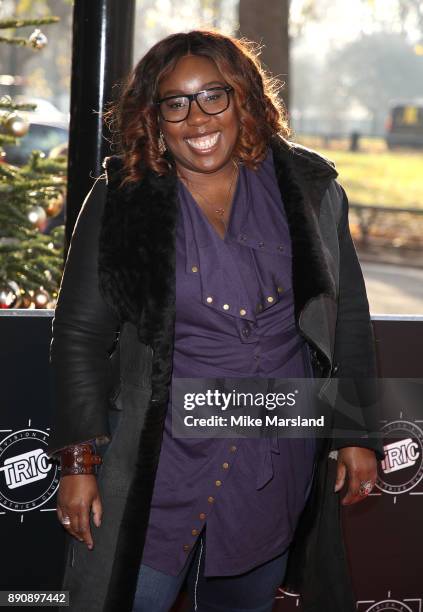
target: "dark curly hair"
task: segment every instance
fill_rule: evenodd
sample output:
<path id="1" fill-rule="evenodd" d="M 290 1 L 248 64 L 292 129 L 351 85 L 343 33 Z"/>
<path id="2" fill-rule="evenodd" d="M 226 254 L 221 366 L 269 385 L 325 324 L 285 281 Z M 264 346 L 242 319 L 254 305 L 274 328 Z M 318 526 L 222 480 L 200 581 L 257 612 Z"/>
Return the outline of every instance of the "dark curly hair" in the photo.
<path id="1" fill-rule="evenodd" d="M 112 142 L 122 155 L 125 175 L 123 183 L 139 181 L 148 168 L 163 176 L 172 169 L 172 158 L 160 150 L 158 113 L 155 104 L 159 81 L 172 70 L 180 58 L 187 55 L 199 55 L 212 59 L 227 82 L 234 90 L 234 100 L 240 123 L 239 137 L 233 154 L 250 168 L 255 168 L 264 157 L 271 137 L 276 133 L 286 138 L 290 135 L 285 106 L 277 96 L 282 84 L 264 70 L 258 58 L 258 45 L 245 39 L 238 39 L 208 30 L 195 30 L 187 33 L 172 34 L 155 44 L 142 58 L 129 76 L 116 102 L 109 104 L 103 118 L 112 135 Z"/>

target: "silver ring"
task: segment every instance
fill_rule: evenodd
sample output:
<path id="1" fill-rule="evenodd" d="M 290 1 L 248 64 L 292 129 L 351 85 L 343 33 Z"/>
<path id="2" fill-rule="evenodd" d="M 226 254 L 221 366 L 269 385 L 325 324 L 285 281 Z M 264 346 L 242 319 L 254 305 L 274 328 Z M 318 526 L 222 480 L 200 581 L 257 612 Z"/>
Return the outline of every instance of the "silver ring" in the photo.
<path id="1" fill-rule="evenodd" d="M 70 525 L 71 523 L 70 517 L 64 517 L 61 522 L 64 525 Z"/>
<path id="2" fill-rule="evenodd" d="M 359 493 L 361 496 L 365 496 L 369 494 L 372 491 L 373 487 L 373 482 L 370 480 L 366 481 L 362 481 L 360 482 Z"/>

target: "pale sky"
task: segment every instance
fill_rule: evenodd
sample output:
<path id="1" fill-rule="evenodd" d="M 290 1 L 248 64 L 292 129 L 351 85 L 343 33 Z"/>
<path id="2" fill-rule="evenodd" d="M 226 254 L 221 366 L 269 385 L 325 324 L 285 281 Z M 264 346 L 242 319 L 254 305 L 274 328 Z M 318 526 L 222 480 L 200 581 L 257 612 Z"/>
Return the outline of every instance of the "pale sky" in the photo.
<path id="1" fill-rule="evenodd" d="M 340 46 L 354 39 L 362 33 L 371 33 L 376 28 L 374 14 L 379 20 L 383 20 L 394 32 L 396 28 L 395 19 L 395 0 L 373 0 L 366 3 L 361 0 L 317 0 L 317 6 L 321 6 L 323 13 L 323 18 L 315 23 L 311 22 L 305 29 L 300 41 L 298 41 L 298 45 L 301 50 L 309 52 L 317 57 L 326 53 L 332 45 Z M 291 9 L 294 19 L 304 1 L 305 0 L 292 0 Z M 411 37 L 417 39 L 417 33 L 410 32 Z"/>

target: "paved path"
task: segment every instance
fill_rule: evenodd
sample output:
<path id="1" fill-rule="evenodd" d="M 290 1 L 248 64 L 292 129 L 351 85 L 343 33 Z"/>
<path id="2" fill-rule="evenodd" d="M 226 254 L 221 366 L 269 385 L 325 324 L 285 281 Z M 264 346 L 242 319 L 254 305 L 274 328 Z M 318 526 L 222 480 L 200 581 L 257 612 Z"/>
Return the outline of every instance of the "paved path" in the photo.
<path id="1" fill-rule="evenodd" d="M 365 280 L 371 314 L 410 314 L 423 316 L 423 269 L 376 263 L 362 263 L 361 264 Z"/>

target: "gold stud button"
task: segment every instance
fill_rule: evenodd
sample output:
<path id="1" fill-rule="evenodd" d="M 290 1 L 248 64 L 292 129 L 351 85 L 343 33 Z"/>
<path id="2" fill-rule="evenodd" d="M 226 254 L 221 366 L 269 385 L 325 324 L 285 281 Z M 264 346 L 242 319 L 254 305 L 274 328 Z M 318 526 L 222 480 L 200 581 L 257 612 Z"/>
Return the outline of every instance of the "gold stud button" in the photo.
<path id="1" fill-rule="evenodd" d="M 192 529 L 192 532 L 191 532 L 193 536 L 194 536 L 198 535 L 199 531 L 196 529 Z"/>
<path id="2" fill-rule="evenodd" d="M 220 480 L 216 480 L 215 482 L 216 486 L 219 486 L 217 487 L 221 486 L 222 482 Z"/>
<path id="3" fill-rule="evenodd" d="M 214 497 L 213 496 L 209 496 L 208 498 L 208 502 L 211 503 L 215 502 L 214 501 Z"/>
<path id="4" fill-rule="evenodd" d="M 271 303 L 275 300 L 274 299 L 272 296 L 268 296 L 267 299 L 268 302 Z"/>
<path id="5" fill-rule="evenodd" d="M 246 314 L 246 310 L 243 308 L 241 309 L 240 310 L 240 315 L 243 316 Z"/>
<path id="6" fill-rule="evenodd" d="M 206 299 L 207 303 L 211 303 L 213 302 L 213 298 L 212 296 L 208 296 Z"/>
<path id="7" fill-rule="evenodd" d="M 237 446 L 233 445 L 230 447 L 230 451 L 233 452 L 235 452 L 237 450 Z"/>
<path id="8" fill-rule="evenodd" d="M 202 520 L 204 520 L 206 518 L 206 514 L 202 512 L 202 513 L 199 514 L 199 518 Z"/>
<path id="9" fill-rule="evenodd" d="M 192 266 L 191 270 L 193 271 L 191 272 L 196 272 L 198 271 L 198 267 L 194 265 L 195 266 Z"/>
<path id="10" fill-rule="evenodd" d="M 228 304 L 224 304 L 223 307 L 224 310 L 229 310 L 230 306 Z"/>
<path id="11" fill-rule="evenodd" d="M 225 462 L 222 464 L 223 469 L 228 469 L 229 467 L 229 463 Z"/>
<path id="12" fill-rule="evenodd" d="M 280 293 L 282 293 L 283 289 L 282 287 L 278 286 L 277 288 L 277 292 Z"/>

